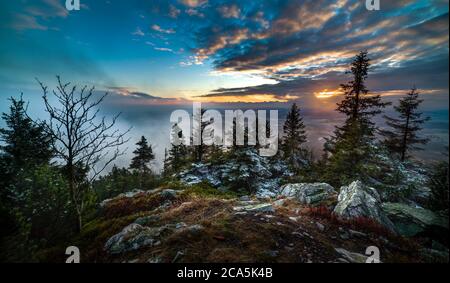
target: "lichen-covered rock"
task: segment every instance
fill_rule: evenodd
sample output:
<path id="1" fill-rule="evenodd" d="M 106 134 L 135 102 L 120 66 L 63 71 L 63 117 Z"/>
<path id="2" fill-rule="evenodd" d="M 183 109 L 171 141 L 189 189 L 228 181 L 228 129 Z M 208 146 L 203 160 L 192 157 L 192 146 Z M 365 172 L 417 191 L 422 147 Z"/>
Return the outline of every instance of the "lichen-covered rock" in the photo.
<path id="1" fill-rule="evenodd" d="M 348 251 L 344 249 L 340 248 L 335 248 L 336 252 L 344 259 L 348 262 L 351 263 L 365 263 L 368 261 L 368 257 L 362 254 Z M 380 262 L 382 261 L 377 261 Z"/>
<path id="2" fill-rule="evenodd" d="M 146 227 L 135 222 L 127 226 L 119 233 L 111 237 L 106 243 L 104 247 L 104 250 L 111 254 L 120 254 L 126 252 L 137 250 L 143 247 L 147 247 L 156 246 L 164 238 L 178 230 L 187 229 L 192 232 L 200 231 L 202 229 L 201 225 L 194 225 L 189 227 L 184 223 L 182 222 L 174 224 L 167 224 L 157 227 Z M 146 219 L 142 218 L 139 222 L 143 223 Z"/>
<path id="3" fill-rule="evenodd" d="M 414 236 L 423 232 L 438 229 L 448 230 L 449 226 L 449 221 L 448 217 L 441 216 L 429 210 L 423 208 L 410 206 L 402 203 L 384 203 L 381 208 L 393 222 L 397 228 L 398 232 L 402 235 L 407 237 Z"/>
<path id="4" fill-rule="evenodd" d="M 104 248 L 108 253 L 113 254 L 119 254 L 125 252 L 136 250 L 146 246 L 151 246 L 155 241 L 155 237 L 159 236 L 159 229 L 145 227 L 135 223 L 132 223 L 126 227 L 119 233 L 111 237 L 106 243 Z"/>
<path id="5" fill-rule="evenodd" d="M 125 193 L 120 194 L 115 197 L 108 199 L 103 200 L 100 204 L 100 207 L 104 207 L 109 203 L 115 200 L 126 198 L 133 198 L 137 196 L 138 195 L 149 195 L 154 193 L 158 190 L 154 190 L 144 191 L 135 189 L 135 190 L 130 191 Z"/>
<path id="6" fill-rule="evenodd" d="M 304 204 L 313 205 L 325 204 L 325 203 L 333 200 L 337 194 L 334 188 L 328 184 L 324 183 L 299 183 L 295 184 L 286 184 L 280 188 L 280 195 L 285 196 L 283 197 L 293 198 Z"/>
<path id="7" fill-rule="evenodd" d="M 449 253 L 448 249 L 444 251 L 437 250 L 424 248 L 420 250 L 420 254 L 423 259 L 428 263 L 449 263 Z"/>
<path id="8" fill-rule="evenodd" d="M 262 204 L 258 204 L 241 206 L 234 207 L 233 209 L 238 212 L 274 212 L 274 208 L 273 208 L 272 204 L 268 203 L 260 203 Z"/>
<path id="9" fill-rule="evenodd" d="M 254 193 L 259 197 L 274 197 L 281 183 L 282 179 L 292 175 L 286 163 L 281 160 L 271 160 L 265 157 L 259 155 L 258 150 L 254 148 L 244 148 L 232 152 L 230 158 L 226 161 L 222 163 L 200 163 L 192 164 L 190 168 L 176 175 L 182 182 L 191 185 L 206 182 L 217 188 L 231 188 L 237 184 L 248 191 Z"/>
<path id="10" fill-rule="evenodd" d="M 204 227 L 203 226 L 199 224 L 194 224 L 196 225 L 192 225 L 185 228 L 185 230 L 192 234 L 199 234 L 203 232 L 204 231 Z"/>
<path id="11" fill-rule="evenodd" d="M 277 208 L 280 207 L 284 206 L 284 203 L 285 205 L 287 199 L 279 199 L 273 202 L 273 206 Z"/>
<path id="12" fill-rule="evenodd" d="M 161 220 L 161 217 L 158 215 L 151 215 L 147 216 L 144 216 L 137 219 L 136 219 L 134 223 L 141 225 L 146 225 L 150 223 L 155 223 Z"/>
<path id="13" fill-rule="evenodd" d="M 380 196 L 375 189 L 364 185 L 361 181 L 356 181 L 347 186 L 341 187 L 338 198 L 338 202 L 333 212 L 337 216 L 344 219 L 353 219 L 362 217 L 371 219 L 386 227 L 392 232 L 396 232 L 395 226 L 387 216 L 386 216 L 381 207 L 381 201 Z"/>

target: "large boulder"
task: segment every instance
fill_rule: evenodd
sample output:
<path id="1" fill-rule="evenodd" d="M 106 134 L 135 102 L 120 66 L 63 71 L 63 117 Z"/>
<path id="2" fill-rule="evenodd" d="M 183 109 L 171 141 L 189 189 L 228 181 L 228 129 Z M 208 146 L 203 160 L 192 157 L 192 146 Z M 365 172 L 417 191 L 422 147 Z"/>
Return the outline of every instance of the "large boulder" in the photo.
<path id="1" fill-rule="evenodd" d="M 297 200 L 301 203 L 311 205 L 315 205 L 328 204 L 334 200 L 337 193 L 333 187 L 328 184 L 324 183 L 299 183 L 295 184 L 286 184 L 280 188 L 280 195 L 285 197 L 292 198 Z"/>
<path id="2" fill-rule="evenodd" d="M 151 246 L 154 244 L 156 236 L 159 236 L 160 231 L 158 229 L 146 227 L 136 223 L 132 223 L 126 227 L 119 233 L 111 237 L 106 243 L 104 248 L 108 253 L 113 254 L 119 254 L 125 252 L 136 250 L 146 246 Z"/>
<path id="3" fill-rule="evenodd" d="M 334 209 L 333 213 L 343 219 L 353 219 L 362 217 L 374 220 L 375 221 L 384 226 L 393 232 L 396 232 L 395 226 L 387 216 L 386 216 L 381 207 L 381 201 L 380 196 L 375 189 L 364 185 L 361 181 L 356 181 L 347 186 L 342 186 L 338 198 L 338 203 Z"/>
<path id="4" fill-rule="evenodd" d="M 410 206 L 402 203 L 384 203 L 381 208 L 393 222 L 397 228 L 398 231 L 401 235 L 409 237 L 424 233 L 428 234 L 434 231 L 448 231 L 449 225 L 449 221 L 448 217 L 441 216 L 429 210 L 423 208 Z"/>

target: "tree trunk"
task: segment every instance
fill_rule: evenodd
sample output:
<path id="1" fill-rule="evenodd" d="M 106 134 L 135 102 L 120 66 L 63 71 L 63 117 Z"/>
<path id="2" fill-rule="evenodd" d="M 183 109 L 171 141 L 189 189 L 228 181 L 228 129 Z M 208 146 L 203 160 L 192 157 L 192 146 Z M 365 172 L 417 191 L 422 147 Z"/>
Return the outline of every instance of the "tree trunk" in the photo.
<path id="1" fill-rule="evenodd" d="M 77 223 L 75 229 L 76 233 L 80 233 L 81 232 L 82 222 L 82 215 L 80 207 L 81 207 L 79 203 L 78 202 L 76 191 L 76 184 L 75 169 L 72 161 L 69 160 L 68 165 L 68 173 L 70 195 L 73 203 L 75 207 L 75 209 L 77 216 Z"/>
<path id="2" fill-rule="evenodd" d="M 77 231 L 75 232 L 80 233 L 82 229 L 82 224 L 83 224 L 82 220 L 82 216 L 81 213 L 78 212 L 78 216 Z"/>
<path id="3" fill-rule="evenodd" d="M 409 126 L 410 114 L 408 111 L 407 118 L 404 133 L 401 150 L 401 162 L 404 162 L 406 157 L 407 142 L 407 138 L 409 131 Z"/>

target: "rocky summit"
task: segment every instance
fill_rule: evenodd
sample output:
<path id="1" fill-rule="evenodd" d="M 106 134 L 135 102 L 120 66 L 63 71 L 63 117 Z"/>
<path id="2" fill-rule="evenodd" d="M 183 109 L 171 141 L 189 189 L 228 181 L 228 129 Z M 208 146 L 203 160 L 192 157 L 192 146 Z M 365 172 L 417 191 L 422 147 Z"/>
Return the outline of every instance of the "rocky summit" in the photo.
<path id="1" fill-rule="evenodd" d="M 100 215 L 95 221 L 88 223 L 76 242 L 87 254 L 84 262 L 169 263 L 174 262 L 301 262 L 357 263 L 372 262 L 446 262 L 445 247 L 439 246 L 436 238 L 434 247 L 425 245 L 430 236 L 403 232 L 415 229 L 422 231 L 431 226 L 446 227 L 438 216 L 419 209 L 393 203 L 382 204 L 379 196 L 373 189 L 358 181 L 341 188 L 339 193 L 330 185 L 323 183 L 297 183 L 280 186 L 276 197 L 260 199 L 255 195 L 241 196 L 215 189 L 199 189 L 197 185 L 167 186 L 144 193 L 123 194 L 109 200 L 102 205 Z M 371 248 L 375 248 L 380 257 L 374 258 Z"/>

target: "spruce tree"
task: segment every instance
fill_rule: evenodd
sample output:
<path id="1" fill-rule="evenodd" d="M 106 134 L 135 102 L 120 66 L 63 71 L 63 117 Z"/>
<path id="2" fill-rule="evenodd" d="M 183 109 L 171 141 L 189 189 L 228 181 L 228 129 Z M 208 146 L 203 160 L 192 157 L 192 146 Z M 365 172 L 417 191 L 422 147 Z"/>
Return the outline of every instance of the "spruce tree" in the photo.
<path id="1" fill-rule="evenodd" d="M 307 141 L 307 137 L 304 123 L 300 113 L 300 109 L 295 102 L 291 108 L 287 115 L 286 120 L 283 127 L 284 135 L 282 141 L 282 149 L 284 156 L 291 164 L 300 158 L 305 158 L 305 149 L 301 147 Z"/>
<path id="2" fill-rule="evenodd" d="M 339 139 L 340 134 L 344 134 L 348 130 L 348 124 L 357 123 L 360 128 L 361 126 L 362 134 L 373 137 L 375 128 L 374 124 L 371 120 L 372 117 L 381 113 L 383 108 L 390 104 L 381 101 L 381 95 L 370 95 L 365 83 L 367 79 L 370 65 L 370 60 L 366 51 L 361 51 L 355 58 L 351 65 L 349 73 L 353 75 L 353 80 L 341 85 L 341 89 L 343 90 L 345 96 L 344 100 L 338 103 L 337 111 L 347 116 L 347 125 L 341 128 L 338 128 L 337 136 Z"/>
<path id="3" fill-rule="evenodd" d="M 139 182 L 139 186 L 142 190 L 144 186 L 144 178 L 148 177 L 148 175 L 152 172 L 148 165 L 155 158 L 151 147 L 148 143 L 146 137 L 142 136 L 140 141 L 136 143 L 137 149 L 133 152 L 135 156 L 134 156 L 130 165 L 130 169 L 134 170 L 138 174 Z"/>
<path id="4" fill-rule="evenodd" d="M 202 120 L 200 124 L 200 141 L 201 141 L 199 145 L 192 145 L 190 148 L 193 160 L 193 161 L 197 162 L 201 162 L 204 161 L 205 157 L 207 154 L 208 148 L 203 142 L 203 135 L 204 129 L 212 122 L 204 121 Z M 202 109 L 201 112 L 201 118 L 205 114 L 206 110 Z M 193 138 L 191 138 L 191 142 L 193 143 Z M 193 130 L 196 131 L 195 127 Z"/>
<path id="5" fill-rule="evenodd" d="M 52 141 L 51 137 L 45 133 L 43 124 L 34 122 L 27 114 L 27 106 L 21 95 L 20 99 L 10 98 L 11 106 L 10 104 L 9 113 L 3 113 L 2 118 L 7 126 L 0 129 L 0 222 L 2 229 L 0 233 L 0 243 L 3 237 L 17 230 L 18 224 L 16 214 L 17 209 L 22 208 L 26 205 L 21 201 L 23 196 L 28 193 L 28 187 L 20 186 L 25 180 L 24 176 L 30 175 L 37 167 L 49 164 L 53 154 L 51 147 Z M 36 187 L 32 190 L 43 191 L 41 187 Z"/>
<path id="6" fill-rule="evenodd" d="M 371 141 L 373 140 L 376 128 L 372 120 L 373 116 L 381 113 L 383 108 L 390 104 L 381 101 L 380 95 L 370 95 L 368 90 L 365 84 L 368 77 L 370 62 L 367 52 L 363 51 L 356 56 L 351 65 L 349 73 L 353 76 L 353 80 L 341 85 L 345 97 L 338 105 L 337 111 L 345 115 L 346 120 L 343 126 L 335 128 L 334 136 L 327 140 L 324 150 L 332 154 L 328 161 L 329 166 L 327 172 L 332 182 L 336 184 L 347 182 L 360 177 L 365 174 L 365 167 L 371 158 Z"/>
<path id="7" fill-rule="evenodd" d="M 43 124 L 34 122 L 27 114 L 26 102 L 20 96 L 20 99 L 10 98 L 11 104 L 9 113 L 3 113 L 2 118 L 5 121 L 7 128 L 0 130 L 0 139 L 3 143 L 0 148 L 3 153 L 2 157 L 12 170 L 21 169 L 32 166 L 47 164 L 53 156 L 53 152 L 51 148 L 52 140 L 50 135 L 46 133 Z"/>
<path id="8" fill-rule="evenodd" d="M 16 183 L 19 173 L 33 169 L 38 166 L 48 164 L 53 156 L 52 143 L 51 136 L 45 132 L 44 124 L 35 122 L 28 116 L 26 103 L 20 96 L 20 99 L 10 98 L 11 105 L 9 113 L 3 113 L 2 118 L 5 122 L 6 128 L 0 128 L 0 141 L 3 143 L 0 146 L 0 168 L 1 172 L 0 185 L 0 196 L 3 200 L 13 192 L 6 190 L 11 184 Z"/>
<path id="9" fill-rule="evenodd" d="M 163 170 L 163 177 L 168 177 L 169 173 L 170 173 L 170 169 L 169 154 L 167 148 L 166 148 L 164 153 Z"/>
<path id="10" fill-rule="evenodd" d="M 169 152 L 167 160 L 167 166 L 168 172 L 173 173 L 177 172 L 183 167 L 184 167 L 189 160 L 189 151 L 187 146 L 183 143 L 184 139 L 183 133 L 180 128 L 177 124 L 174 124 L 172 132 L 172 140 L 174 141 L 178 139 L 182 142 L 179 144 L 173 144 Z"/>
<path id="11" fill-rule="evenodd" d="M 147 174 L 151 171 L 148 165 L 151 161 L 155 159 L 151 145 L 148 144 L 147 139 L 143 136 L 142 136 L 140 141 L 136 143 L 137 147 L 137 149 L 133 152 L 135 156 L 134 156 L 130 165 L 130 169 L 136 170 L 137 171 L 141 174 Z"/>
<path id="12" fill-rule="evenodd" d="M 423 101 L 422 99 L 419 99 L 419 94 L 415 86 L 406 96 L 399 101 L 399 105 L 393 107 L 399 115 L 398 118 L 389 117 L 385 115 L 386 124 L 392 128 L 392 130 L 382 130 L 381 133 L 385 138 L 384 142 L 388 149 L 393 153 L 398 154 L 402 163 L 408 156 L 408 152 L 411 150 L 422 150 L 418 145 L 427 143 L 428 139 L 419 137 L 418 132 L 422 129 L 421 125 L 430 119 L 429 117 L 422 117 L 423 113 L 418 112 L 418 108 Z"/>

